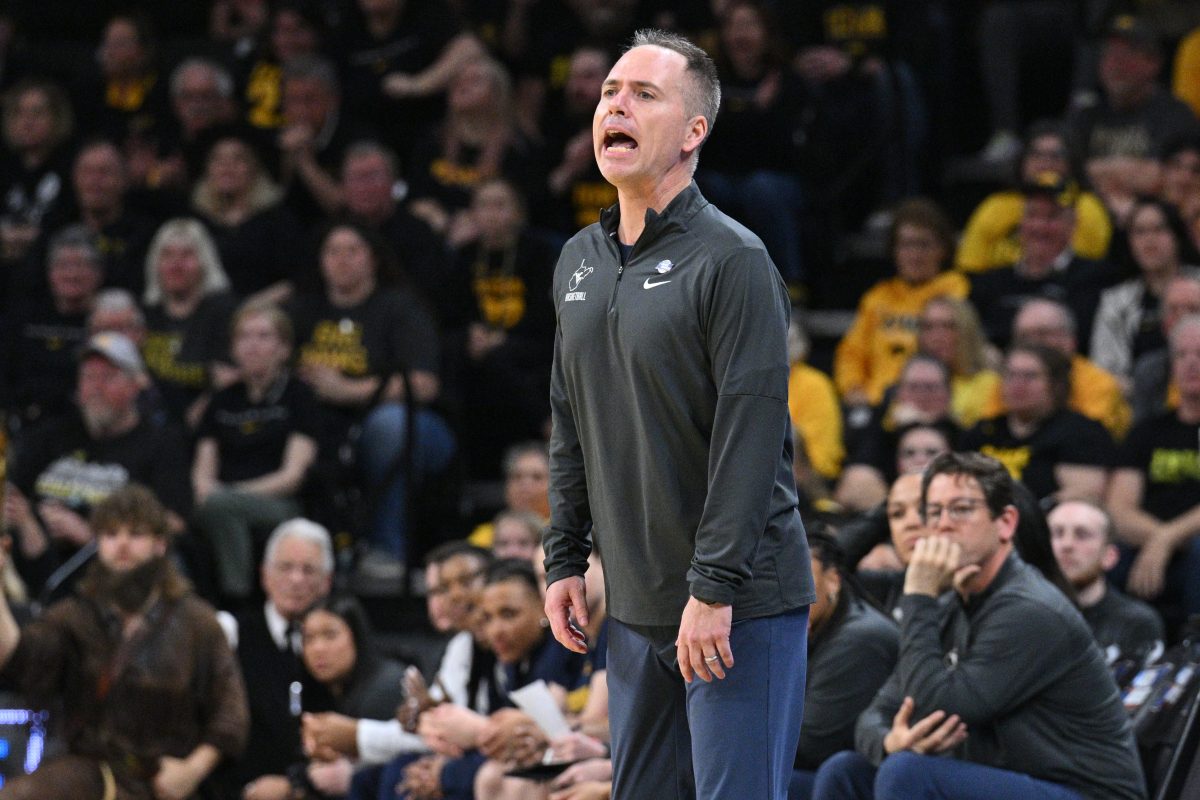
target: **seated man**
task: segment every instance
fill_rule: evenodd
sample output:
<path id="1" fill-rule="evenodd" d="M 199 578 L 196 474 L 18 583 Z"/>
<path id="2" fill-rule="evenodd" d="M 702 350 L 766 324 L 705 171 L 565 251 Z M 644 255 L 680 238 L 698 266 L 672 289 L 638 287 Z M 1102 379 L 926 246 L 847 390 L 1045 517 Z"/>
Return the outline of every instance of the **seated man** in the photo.
<path id="1" fill-rule="evenodd" d="M 1131 657 L 1148 664 L 1148 656 L 1161 653 L 1165 634 L 1162 620 L 1151 606 L 1127 596 L 1108 584 L 1106 572 L 1115 566 L 1119 558 L 1112 519 L 1102 508 L 1086 501 L 1072 500 L 1059 504 L 1047 516 L 1055 559 L 1075 590 L 1079 606 L 1097 641 L 1110 664 L 1123 657 Z"/>
<path id="2" fill-rule="evenodd" d="M 221 760 L 238 754 L 246 741 L 248 717 L 246 695 L 235 660 L 211 608 L 197 599 L 167 557 L 167 513 L 148 489 L 133 484 L 116 491 L 94 508 L 89 522 L 97 537 L 97 554 L 75 596 L 62 601 L 23 629 L 18 629 L 0 592 L 0 660 L 4 678 L 20 687 L 35 702 L 60 702 L 64 710 L 67 752 L 44 762 L 34 774 L 18 777 L 0 791 L 5 800 L 72 800 L 101 797 L 123 800 L 191 797 Z"/>
<path id="3" fill-rule="evenodd" d="M 300 658 L 300 620 L 311 605 L 330 593 L 334 561 L 331 537 L 325 528 L 301 517 L 281 523 L 267 539 L 261 571 L 261 584 L 266 597 L 265 604 L 245 609 L 234 617 L 223 612 L 218 616 L 236 651 L 249 698 L 250 734 L 243 758 L 233 765 L 228 778 L 236 796 L 241 796 L 244 789 L 262 776 L 282 773 L 296 761 L 301 751 L 299 708 L 294 683 L 303 681 L 306 673 Z"/>
<path id="4" fill-rule="evenodd" d="M 1070 306 L 1085 337 L 1091 334 L 1093 316 L 1102 289 L 1116 282 L 1119 275 L 1103 263 L 1081 258 L 1073 251 L 1072 238 L 1076 223 L 1075 206 L 1079 188 L 1051 173 L 1043 173 L 1025 187 L 1025 204 L 1018 234 L 1021 256 L 1013 265 L 972 275 L 970 301 L 977 310 L 988 339 L 994 344 L 1006 349 L 1016 313 L 1027 300 L 1037 297 L 1060 301 Z M 1088 341 L 1082 341 L 1083 349 L 1087 349 Z"/>
<path id="5" fill-rule="evenodd" d="M 1179 393 L 1179 407 L 1150 418 L 1133 428 L 1120 451 L 1107 496 L 1107 506 L 1115 521 L 1123 557 L 1117 572 L 1128 579 L 1124 582 L 1128 592 L 1153 602 L 1178 622 L 1185 615 L 1200 613 L 1200 474 L 1200 456 L 1196 450 L 1200 428 L 1200 315 L 1191 315 L 1177 323 L 1169 338 L 1173 378 Z"/>
<path id="6" fill-rule="evenodd" d="M 1013 503 L 1013 482 L 1003 464 L 974 452 L 939 455 L 926 469 L 923 480 L 923 508 L 930 535 L 916 543 L 905 577 L 899 657 L 896 669 L 856 725 L 856 750 L 835 755 L 818 770 L 814 798 L 964 798 L 1093 798 L 1139 800 L 1147 794 L 1130 725 L 1115 684 L 1086 624 L 1064 595 L 1013 551 L 1019 513 Z"/>
<path id="7" fill-rule="evenodd" d="M 46 422 L 14 441 L 5 522 L 17 530 L 14 561 L 33 591 L 39 590 L 62 560 L 91 545 L 94 535 L 86 520 L 92 506 L 131 481 L 148 485 L 166 507 L 171 531 L 180 532 L 191 503 L 186 447 L 177 431 L 158 426 L 143 417 L 137 401 L 142 388 L 148 383 L 144 365 L 133 343 L 121 334 L 104 333 L 93 336 L 82 352 L 78 369 L 77 413 Z"/>

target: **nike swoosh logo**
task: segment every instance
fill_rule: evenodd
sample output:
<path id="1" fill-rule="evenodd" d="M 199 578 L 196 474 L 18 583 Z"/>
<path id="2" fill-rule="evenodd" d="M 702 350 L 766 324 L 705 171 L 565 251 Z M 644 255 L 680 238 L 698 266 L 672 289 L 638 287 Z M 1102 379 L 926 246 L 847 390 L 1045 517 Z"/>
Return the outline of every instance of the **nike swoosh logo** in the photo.
<path id="1" fill-rule="evenodd" d="M 652 282 L 650 278 L 647 278 L 644 283 L 643 286 L 644 289 L 648 289 L 665 284 L 671 282 L 671 279 L 654 282 Z"/>

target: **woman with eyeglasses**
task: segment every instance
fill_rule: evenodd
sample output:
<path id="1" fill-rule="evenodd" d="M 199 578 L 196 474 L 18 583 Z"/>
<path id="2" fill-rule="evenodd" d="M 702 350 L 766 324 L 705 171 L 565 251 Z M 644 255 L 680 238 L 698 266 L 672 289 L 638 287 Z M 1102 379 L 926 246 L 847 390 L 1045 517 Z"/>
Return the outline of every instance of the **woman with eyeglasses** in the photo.
<path id="1" fill-rule="evenodd" d="M 1002 392 L 1007 414 L 983 420 L 965 434 L 958 450 L 977 450 L 1002 462 L 1016 480 L 1022 480 L 1038 499 L 1098 499 L 1104 492 L 1109 468 L 1114 459 L 1114 445 L 1106 429 L 1101 424 L 1068 409 L 1070 361 L 1059 351 L 1035 344 L 1019 344 L 1010 349 L 1004 364 Z"/>
<path id="2" fill-rule="evenodd" d="M 1143 198 L 1135 202 L 1129 214 L 1126 232 L 1130 259 L 1137 268 L 1138 276 L 1103 291 L 1093 325 L 1090 347 L 1091 359 L 1098 365 L 1122 379 L 1128 389 L 1134 361 L 1143 354 L 1166 347 L 1162 330 L 1162 298 L 1169 283 L 1178 276 L 1200 277 L 1200 269 L 1185 262 L 1196 263 L 1197 256 L 1190 244 L 1185 227 L 1176 210 L 1164 201 L 1152 198 Z"/>

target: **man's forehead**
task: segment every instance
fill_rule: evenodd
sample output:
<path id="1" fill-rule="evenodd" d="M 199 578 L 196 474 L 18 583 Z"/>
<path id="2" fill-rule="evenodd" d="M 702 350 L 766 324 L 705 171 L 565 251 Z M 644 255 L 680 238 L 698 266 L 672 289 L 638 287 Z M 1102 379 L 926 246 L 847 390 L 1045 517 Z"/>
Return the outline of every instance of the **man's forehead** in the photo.
<path id="1" fill-rule="evenodd" d="M 657 83 L 680 79 L 687 66 L 686 58 L 678 52 L 656 45 L 642 45 L 631 49 L 622 55 L 610 71 L 606 83 L 620 80 Z"/>
<path id="2" fill-rule="evenodd" d="M 293 537 L 282 538 L 279 543 L 275 557 L 277 561 L 286 558 L 292 560 L 299 560 L 320 561 L 322 556 L 321 548 L 315 542 Z"/>
<path id="3" fill-rule="evenodd" d="M 974 476 L 963 473 L 939 473 L 930 480 L 926 494 L 927 498 L 951 496 L 983 495 L 982 487 Z"/>
<path id="4" fill-rule="evenodd" d="M 1061 504 L 1054 508 L 1048 516 L 1047 521 L 1052 527 L 1061 527 L 1098 533 L 1103 531 L 1105 524 L 1104 515 L 1100 510 L 1086 503 L 1069 501 Z"/>

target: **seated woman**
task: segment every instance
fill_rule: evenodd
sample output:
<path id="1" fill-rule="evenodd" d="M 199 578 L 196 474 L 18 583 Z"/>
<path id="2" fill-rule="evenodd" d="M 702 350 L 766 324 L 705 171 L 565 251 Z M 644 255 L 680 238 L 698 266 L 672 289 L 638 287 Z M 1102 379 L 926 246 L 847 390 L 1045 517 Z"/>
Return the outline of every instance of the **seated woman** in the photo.
<path id="1" fill-rule="evenodd" d="M 1114 445 L 1103 425 L 1068 409 L 1070 362 L 1062 353 L 1040 345 L 1020 344 L 1010 349 L 1005 361 L 1002 388 L 1007 415 L 983 420 L 963 436 L 957 449 L 978 450 L 1003 462 L 1015 479 L 1023 481 L 1038 499 L 1098 499 L 1104 491 L 1108 470 L 1114 459 Z"/>
<path id="2" fill-rule="evenodd" d="M 1137 276 L 1105 290 L 1101 295 L 1091 334 L 1090 345 L 1090 360 L 1120 378 L 1128 393 L 1134 363 L 1140 356 L 1167 346 L 1162 332 L 1163 298 L 1170 282 L 1178 276 L 1200 277 L 1200 270 L 1196 268 L 1197 255 L 1191 246 L 1183 222 L 1173 208 L 1162 200 L 1145 198 L 1135 202 L 1129 213 L 1126 231 L 1130 258 L 1137 269 Z"/>
<path id="3" fill-rule="evenodd" d="M 196 500 L 195 527 L 208 539 L 216 565 L 218 587 L 224 600 L 238 603 L 249 599 L 255 585 L 255 532 L 263 538 L 278 525 L 302 512 L 297 496 L 317 453 L 316 407 L 311 390 L 285 369 L 292 350 L 293 331 L 290 320 L 279 308 L 267 305 L 245 305 L 235 313 L 232 325 L 232 353 L 239 380 L 214 395 L 200 423 L 191 477 Z"/>
<path id="4" fill-rule="evenodd" d="M 442 418 L 428 407 L 440 396 L 439 349 L 436 326 L 420 299 L 405 290 L 386 286 L 391 275 L 389 251 L 376 234 L 357 224 L 345 222 L 332 225 L 320 243 L 320 267 L 325 286 L 323 294 L 298 297 L 291 313 L 297 329 L 297 375 L 314 390 L 323 413 L 321 448 L 336 454 L 349 442 L 356 442 L 358 463 L 364 476 L 371 515 L 368 534 L 369 551 L 360 564 L 362 574 L 381 579 L 399 580 L 408 554 L 408 493 L 413 480 L 445 469 L 455 450 L 453 436 Z M 409 425 L 409 409 L 415 409 L 415 417 Z M 411 426 L 416 441 L 408 441 Z"/>
<path id="5" fill-rule="evenodd" d="M 978 272 L 1009 265 L 1019 261 L 1022 254 L 1017 232 L 1024 212 L 1025 194 L 1015 189 L 1007 189 L 993 193 L 984 199 L 969 218 L 958 246 L 956 267 L 967 272 Z M 1065 180 L 1073 179 L 1069 136 L 1063 125 L 1057 122 L 1041 121 L 1032 125 L 1025 140 L 1024 150 L 1019 161 L 1015 185 L 1030 183 L 1038 174 L 1050 172 Z M 1101 199 L 1090 192 L 1080 192 L 1074 202 L 1076 224 L 1072 240 L 1072 248 L 1081 258 L 1103 259 L 1108 252 L 1112 231 L 1112 223 Z"/>
<path id="6" fill-rule="evenodd" d="M 364 610 L 353 597 L 335 594 L 318 601 L 305 614 L 301 622 L 303 641 L 302 659 L 310 677 L 302 689 L 300 705 L 304 714 L 332 711 L 352 717 L 379 720 L 391 719 L 403 699 L 402 683 L 404 671 L 400 664 L 379 656 L 373 649 L 369 624 Z M 347 758 L 332 761 L 302 761 L 290 768 L 287 776 L 273 775 L 260 777 L 244 789 L 243 800 L 314 800 L 345 795 L 350 785 L 352 766 Z"/>
<path id="7" fill-rule="evenodd" d="M 935 297 L 925 304 L 918 321 L 918 351 L 936 358 L 946 366 L 951 375 L 951 414 L 956 423 L 967 429 L 983 418 L 994 416 L 1001 410 L 995 397 L 1000 381 L 1000 375 L 988 365 L 991 360 L 999 361 L 999 352 L 988 345 L 977 314 L 968 301 L 950 297 Z"/>
<path id="8" fill-rule="evenodd" d="M 240 297 L 283 303 L 294 289 L 300 269 L 309 267 L 311 255 L 305 245 L 307 238 L 289 209 L 282 202 L 283 192 L 271 179 L 249 133 L 230 128 L 217 133 L 208 151 L 203 173 L 194 188 L 191 200 L 194 211 L 200 216 L 213 238 L 233 289 Z"/>
<path id="9" fill-rule="evenodd" d="M 545 681 L 553 695 L 565 704 L 567 693 L 581 683 L 585 657 L 566 650 L 550 636 L 543 615 L 543 600 L 532 565 L 516 561 L 502 561 L 491 567 L 481 599 L 480 620 L 484 637 L 495 654 L 503 678 L 492 686 L 491 716 L 486 716 L 455 705 L 441 705 L 422 714 L 418 731 L 436 754 L 417 759 L 402 758 L 390 765 L 382 781 L 383 787 L 397 786 L 396 798 L 439 798 L 468 800 L 474 797 L 473 785 L 476 775 L 489 758 L 527 765 L 536 762 L 546 745 L 531 719 L 512 708 L 509 692 L 539 680 Z"/>
<path id="10" fill-rule="evenodd" d="M 895 211 L 890 247 L 896 266 L 896 276 L 879 282 L 865 294 L 859 304 L 854 322 L 837 347 L 834 363 L 834 380 L 847 406 L 877 405 L 883 398 L 884 391 L 897 380 L 903 366 L 917 350 L 917 316 L 927 301 L 936 296 L 967 297 L 969 287 L 966 278 L 958 272 L 945 272 L 953 252 L 954 229 L 944 212 L 933 202 L 914 198 L 902 204 Z"/>
<path id="11" fill-rule="evenodd" d="M 155 235 L 147 254 L 144 298 L 146 331 L 142 352 L 147 369 L 162 395 L 166 411 L 174 422 L 185 422 L 192 430 L 198 424 L 212 389 L 227 385 L 235 376 L 228 362 L 228 323 L 237 302 L 229 290 L 229 282 L 211 237 L 196 219 L 178 218 L 164 223 Z"/>
<path id="12" fill-rule="evenodd" d="M 808 674 L 804 703 L 804 721 L 788 795 L 788 800 L 807 800 L 811 797 L 816 768 L 834 753 L 854 747 L 854 733 L 857 716 L 868 706 L 895 666 L 899 645 L 898 626 L 870 602 L 859 596 L 852 580 L 846 580 L 841 549 L 834 536 L 818 527 L 809 527 L 808 540 L 817 598 L 810 608 L 809 629 Z"/>

